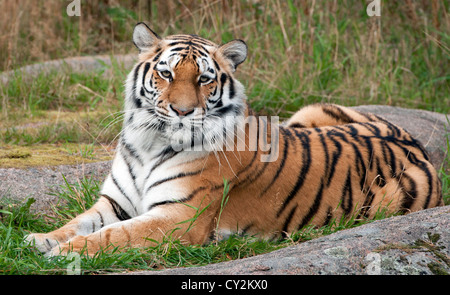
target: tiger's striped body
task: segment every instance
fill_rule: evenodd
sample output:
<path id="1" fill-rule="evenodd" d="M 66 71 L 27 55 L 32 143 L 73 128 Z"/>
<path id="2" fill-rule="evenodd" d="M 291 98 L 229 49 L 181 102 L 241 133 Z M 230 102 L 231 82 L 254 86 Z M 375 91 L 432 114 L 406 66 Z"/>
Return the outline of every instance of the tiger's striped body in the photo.
<path id="1" fill-rule="evenodd" d="M 217 139 L 221 133 L 234 128 L 240 117 L 248 119 L 253 115 L 245 102 L 244 87 L 232 76 L 235 69 L 246 57 L 246 44 L 238 40 L 219 46 L 198 36 L 178 35 L 161 39 L 141 23 L 135 28 L 134 41 L 140 52 L 139 61 L 127 79 L 124 125 L 111 172 L 104 184 L 99 201 L 90 209 L 56 231 L 46 234 L 33 234 L 27 237 L 43 252 L 54 256 L 72 250 L 81 251 L 85 246 L 90 255 L 109 245 L 124 247 L 142 247 L 170 236 L 192 244 L 202 244 L 215 237 L 222 237 L 232 233 L 244 233 L 269 238 L 286 235 L 308 224 L 323 225 L 331 221 L 352 216 L 372 218 L 379 209 L 407 212 L 442 205 L 440 182 L 422 146 L 404 130 L 374 115 L 361 113 L 336 105 L 314 105 L 302 109 L 283 125 L 276 125 L 256 117 L 257 129 L 266 131 L 266 140 L 271 149 L 251 150 L 252 141 L 261 142 L 260 132 L 253 139 L 250 125 L 242 125 L 243 138 L 235 137 L 230 149 L 217 149 L 224 144 Z M 224 202 L 224 179 L 228 180 L 228 200 Z M 179 144 L 187 138 L 191 139 L 189 149 Z M 244 141 L 246 149 L 238 149 L 238 140 Z M 262 156 L 273 155 L 270 161 L 261 162 Z"/>

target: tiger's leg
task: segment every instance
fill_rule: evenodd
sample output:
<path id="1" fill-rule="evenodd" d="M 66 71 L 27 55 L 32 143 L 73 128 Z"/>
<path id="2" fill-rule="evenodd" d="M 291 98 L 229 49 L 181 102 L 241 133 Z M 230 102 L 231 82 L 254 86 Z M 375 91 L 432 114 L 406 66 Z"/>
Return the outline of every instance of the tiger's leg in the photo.
<path id="1" fill-rule="evenodd" d="M 359 123 L 370 122 L 374 122 L 382 120 L 382 119 L 372 114 L 359 112 L 346 107 L 333 104 L 314 104 L 302 108 L 291 117 L 286 123 L 287 127 L 300 128 L 312 128 L 319 127 L 340 125 L 361 122 Z"/>
<path id="2" fill-rule="evenodd" d="M 81 214 L 62 227 L 49 233 L 32 233 L 25 237 L 25 240 L 33 244 L 40 252 L 47 253 L 57 246 L 59 244 L 64 243 L 75 236 L 80 235 L 87 235 L 99 230 L 104 226 L 120 221 L 118 214 L 110 200 L 105 197 L 101 197 L 92 208 Z"/>
<path id="3" fill-rule="evenodd" d="M 50 255 L 64 255 L 71 251 L 78 252 L 87 251 L 83 253 L 91 256 L 101 250 L 110 250 L 114 247 L 122 248 L 127 247 L 133 248 L 149 246 L 157 242 L 161 242 L 168 238 L 177 239 L 190 244 L 202 244 L 207 241 L 214 226 L 214 220 L 219 204 L 206 199 L 197 199 L 189 202 L 188 206 L 182 203 L 169 203 L 160 205 L 152 209 L 146 213 L 133 218 L 104 227 L 100 230 L 85 236 L 78 235 L 68 241 L 53 248 Z M 197 212 L 203 212 L 197 216 Z"/>

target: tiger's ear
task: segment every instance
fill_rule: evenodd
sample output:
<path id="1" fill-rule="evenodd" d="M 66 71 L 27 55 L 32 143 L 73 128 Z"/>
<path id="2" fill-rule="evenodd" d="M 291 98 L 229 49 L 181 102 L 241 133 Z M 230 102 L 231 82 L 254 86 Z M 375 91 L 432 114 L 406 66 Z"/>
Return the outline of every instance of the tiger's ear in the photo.
<path id="1" fill-rule="evenodd" d="M 148 50 L 150 48 L 155 45 L 161 40 L 159 36 L 148 27 L 145 23 L 141 22 L 135 26 L 133 34 L 133 41 L 135 45 L 139 50 L 140 52 Z"/>
<path id="2" fill-rule="evenodd" d="M 247 55 L 247 46 L 245 42 L 241 40 L 233 40 L 219 47 L 218 51 L 226 58 L 230 61 L 233 66 L 234 70 L 236 70 L 237 66 L 243 62 L 246 59 Z"/>

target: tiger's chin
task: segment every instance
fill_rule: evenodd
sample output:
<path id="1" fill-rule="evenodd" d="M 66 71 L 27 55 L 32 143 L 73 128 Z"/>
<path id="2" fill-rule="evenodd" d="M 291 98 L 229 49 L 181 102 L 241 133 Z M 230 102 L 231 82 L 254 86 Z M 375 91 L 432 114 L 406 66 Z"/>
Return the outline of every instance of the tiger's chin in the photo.
<path id="1" fill-rule="evenodd" d="M 198 127 L 175 125 L 177 126 L 171 126 L 165 130 L 164 135 L 170 145 L 174 151 L 214 151 L 221 150 L 223 143 L 216 140 L 214 135 L 219 131 L 206 130 L 202 127 Z"/>
<path id="2" fill-rule="evenodd" d="M 157 132 L 152 134 L 159 140 L 162 140 L 167 146 L 171 146 L 174 151 L 218 151 L 223 150 L 223 146 L 225 145 L 224 138 L 226 138 L 226 126 L 220 123 L 221 119 L 217 118 L 213 121 L 203 117 L 198 117 L 196 118 L 173 118 L 169 121 L 165 120 L 160 122 L 161 124 Z M 230 126 L 234 126 L 232 122 Z"/>

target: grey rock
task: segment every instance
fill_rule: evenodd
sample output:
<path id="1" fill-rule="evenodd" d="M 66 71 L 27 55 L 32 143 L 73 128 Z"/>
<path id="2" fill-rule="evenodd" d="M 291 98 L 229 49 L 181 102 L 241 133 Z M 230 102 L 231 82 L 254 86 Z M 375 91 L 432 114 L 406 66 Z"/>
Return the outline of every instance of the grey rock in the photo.
<path id="1" fill-rule="evenodd" d="M 111 73 L 111 65 L 114 63 L 127 70 L 131 69 L 132 65 L 137 61 L 137 54 L 130 54 L 126 55 L 116 55 L 112 57 L 108 55 L 84 56 L 73 57 L 48 61 L 25 66 L 18 69 L 0 73 L 0 82 L 6 84 L 10 79 L 16 75 L 22 75 L 24 82 L 37 76 L 42 73 L 48 74 L 54 71 L 62 72 L 63 73 L 68 71 L 77 73 L 90 72 L 100 69 L 106 69 L 105 74 Z"/>
<path id="2" fill-rule="evenodd" d="M 339 232 L 262 255 L 199 267 L 167 269 L 168 270 L 135 272 L 128 274 L 151 275 L 217 275 L 221 274 L 228 275 L 240 274 L 244 275 L 255 274 L 277 275 L 282 274 L 359 274 L 404 275 L 450 273 L 450 205 L 421 211 L 402 216 L 393 217 Z"/>
<path id="3" fill-rule="evenodd" d="M 0 202 L 3 198 L 21 202 L 29 198 L 33 198 L 37 201 L 32 205 L 31 209 L 37 212 L 49 213 L 52 205 L 58 201 L 57 193 L 60 192 L 65 184 L 64 176 L 69 184 L 77 183 L 84 178 L 91 178 L 101 182 L 109 172 L 111 165 L 110 161 L 105 162 L 89 163 L 78 165 L 63 165 L 57 166 L 37 167 L 25 169 L 6 168 L 0 168 Z"/>

